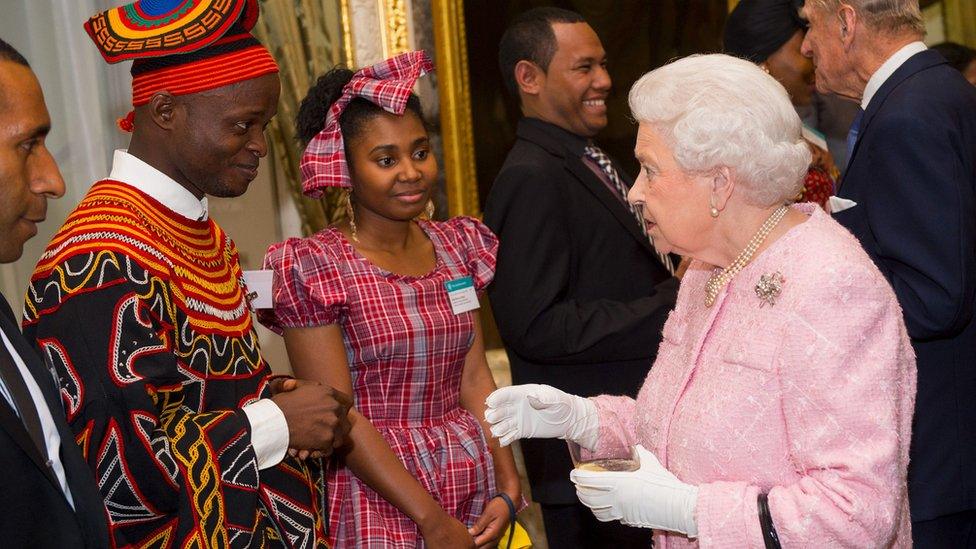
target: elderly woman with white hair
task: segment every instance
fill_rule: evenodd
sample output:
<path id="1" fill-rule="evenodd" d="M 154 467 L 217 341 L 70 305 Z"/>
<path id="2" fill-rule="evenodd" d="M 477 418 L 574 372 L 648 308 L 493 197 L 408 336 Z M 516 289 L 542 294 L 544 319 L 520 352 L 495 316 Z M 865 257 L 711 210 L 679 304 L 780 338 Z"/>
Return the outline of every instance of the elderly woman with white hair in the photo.
<path id="1" fill-rule="evenodd" d="M 500 389 L 489 396 L 486 417 L 502 444 L 529 437 L 562 438 L 581 445 L 585 459 L 611 455 L 635 445 L 640 469 L 627 472 L 573 470 L 579 498 L 600 519 L 656 529 L 656 547 L 911 546 L 906 475 L 916 381 L 914 356 L 894 292 L 852 235 L 812 204 L 792 205 L 811 157 L 801 137 L 801 123 L 783 87 L 752 63 L 720 54 L 684 58 L 646 74 L 633 86 L 628 100 L 639 127 L 635 150 L 642 172 L 627 198 L 640 206 L 656 247 L 693 259 L 681 283 L 676 307 L 667 321 L 657 359 L 636 399 L 607 395 L 584 399 L 541 384 Z"/>

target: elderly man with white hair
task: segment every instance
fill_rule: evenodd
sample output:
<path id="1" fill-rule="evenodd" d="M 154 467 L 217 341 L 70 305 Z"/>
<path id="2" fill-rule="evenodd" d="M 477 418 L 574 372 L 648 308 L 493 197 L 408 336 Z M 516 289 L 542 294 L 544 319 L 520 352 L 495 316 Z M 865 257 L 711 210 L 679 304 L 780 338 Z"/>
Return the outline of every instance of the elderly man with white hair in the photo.
<path id="1" fill-rule="evenodd" d="M 849 164 L 835 200 L 834 218 L 856 236 L 892 286 L 901 304 L 918 363 L 918 392 L 909 471 L 909 490 L 915 547 L 976 547 L 976 351 L 976 89 L 938 53 L 920 42 L 925 32 L 917 0 L 807 0 L 803 12 L 810 25 L 801 51 L 815 62 L 818 88 L 854 100 L 862 106 L 848 136 Z"/>
<path id="2" fill-rule="evenodd" d="M 916 378 L 915 361 L 895 294 L 880 272 L 851 235 L 814 204 L 792 205 L 811 157 L 801 137 L 801 123 L 782 85 L 755 65 L 723 54 L 684 58 L 646 74 L 630 90 L 630 106 L 639 125 L 635 153 L 642 170 L 628 198 L 640 207 L 655 244 L 693 259 L 681 283 L 676 307 L 667 321 L 657 359 L 636 399 L 607 395 L 584 399 L 544 385 L 521 385 L 498 390 L 489 396 L 486 417 L 502 444 L 530 437 L 563 438 L 583 447 L 581 460 L 600 459 L 635 445 L 640 461 L 638 470 L 618 472 L 579 467 L 571 473 L 579 498 L 600 519 L 655 529 L 655 547 L 908 547 L 911 542 L 906 476 Z"/>

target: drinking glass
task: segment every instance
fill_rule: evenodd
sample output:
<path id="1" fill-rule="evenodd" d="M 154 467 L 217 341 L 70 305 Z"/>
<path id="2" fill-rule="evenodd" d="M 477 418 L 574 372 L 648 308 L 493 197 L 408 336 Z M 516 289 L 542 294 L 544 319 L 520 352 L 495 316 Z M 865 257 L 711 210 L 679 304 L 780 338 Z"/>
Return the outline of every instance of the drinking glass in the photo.
<path id="1" fill-rule="evenodd" d="M 640 469 L 640 460 L 635 446 L 629 447 L 623 447 L 609 453 L 603 453 L 598 457 L 592 457 L 592 459 L 583 459 L 590 456 L 583 455 L 585 451 L 575 442 L 568 441 L 569 451 L 575 468 L 588 471 L 630 472 Z"/>

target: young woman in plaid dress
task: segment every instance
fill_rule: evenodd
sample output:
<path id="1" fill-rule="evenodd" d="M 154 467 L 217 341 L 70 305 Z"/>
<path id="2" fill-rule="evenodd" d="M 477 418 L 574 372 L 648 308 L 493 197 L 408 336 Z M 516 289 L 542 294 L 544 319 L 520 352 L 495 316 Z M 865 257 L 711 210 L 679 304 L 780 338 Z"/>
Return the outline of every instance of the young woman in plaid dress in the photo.
<path id="1" fill-rule="evenodd" d="M 487 425 L 483 423 L 486 396 L 495 388 L 485 357 L 477 311 L 454 312 L 445 284 L 469 277 L 476 291 L 485 287 L 494 275 L 497 239 L 485 226 L 472 218 L 457 218 L 444 222 L 417 220 L 429 203 L 438 174 L 417 98 L 410 92 L 417 77 L 433 68 L 424 53 L 414 51 L 356 73 L 337 68 L 319 79 L 303 102 L 298 118 L 299 135 L 307 144 L 302 163 L 304 192 L 315 197 L 327 186 L 345 187 L 350 193 L 349 218 L 305 239 L 293 238 L 271 246 L 264 264 L 275 272 L 273 313 L 264 314 L 263 322 L 284 335 L 292 365 L 298 377 L 320 381 L 354 394 L 356 410 L 351 412 L 350 448 L 325 465 L 329 491 L 330 538 L 335 547 L 378 547 L 387 548 L 492 546 L 507 528 L 509 512 L 501 492 L 517 503 L 522 498 L 512 453 L 487 436 Z"/>

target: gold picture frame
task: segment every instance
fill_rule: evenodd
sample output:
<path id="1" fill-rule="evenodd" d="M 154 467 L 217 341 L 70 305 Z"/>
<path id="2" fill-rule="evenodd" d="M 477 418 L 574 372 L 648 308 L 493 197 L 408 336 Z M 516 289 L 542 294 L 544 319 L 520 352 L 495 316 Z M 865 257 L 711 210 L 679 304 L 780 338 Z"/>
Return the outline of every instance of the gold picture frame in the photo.
<path id="1" fill-rule="evenodd" d="M 473 135 L 464 16 L 463 0 L 432 0 L 435 45 L 435 62 L 437 67 L 441 130 L 444 154 L 444 172 L 449 215 L 453 216 L 462 215 L 477 216 L 481 214 L 478 193 Z"/>

